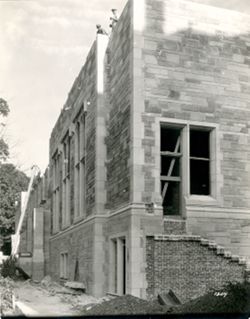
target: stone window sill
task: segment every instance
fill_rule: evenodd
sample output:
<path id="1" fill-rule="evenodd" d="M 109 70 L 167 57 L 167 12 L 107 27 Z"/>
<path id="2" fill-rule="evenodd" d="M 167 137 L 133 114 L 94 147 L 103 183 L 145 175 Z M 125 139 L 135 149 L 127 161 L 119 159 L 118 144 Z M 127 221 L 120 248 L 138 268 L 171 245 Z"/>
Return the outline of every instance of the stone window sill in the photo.
<path id="1" fill-rule="evenodd" d="M 185 204 L 188 206 L 218 206 L 218 200 L 211 196 L 199 195 L 191 195 L 187 197 L 185 197 Z"/>

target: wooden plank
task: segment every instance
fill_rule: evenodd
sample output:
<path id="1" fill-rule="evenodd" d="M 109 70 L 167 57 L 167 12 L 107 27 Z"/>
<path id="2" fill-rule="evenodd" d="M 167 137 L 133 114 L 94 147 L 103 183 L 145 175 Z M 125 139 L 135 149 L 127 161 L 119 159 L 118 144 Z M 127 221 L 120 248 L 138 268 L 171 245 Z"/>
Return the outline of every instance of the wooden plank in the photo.
<path id="1" fill-rule="evenodd" d="M 197 157 L 190 157 L 191 160 L 196 160 L 205 161 L 209 161 L 210 159 L 209 158 Z"/>
<path id="2" fill-rule="evenodd" d="M 161 154 L 161 156 L 176 157 L 181 157 L 182 155 L 182 153 L 176 152 L 162 151 Z"/>
<path id="3" fill-rule="evenodd" d="M 167 176 L 168 177 L 169 177 L 173 174 L 172 173 L 176 159 L 174 157 L 171 161 Z M 165 183 L 162 194 L 162 200 L 163 202 L 166 195 L 168 187 L 168 183 Z M 177 140 L 177 142 L 175 148 L 174 153 L 178 153 L 178 150 L 180 146 L 180 135 Z M 167 181 L 172 181 L 168 179 Z M 162 180 L 162 177 L 161 178 Z"/>
<path id="4" fill-rule="evenodd" d="M 161 176 L 161 181 L 172 182 L 180 182 L 181 180 L 181 178 L 177 176 L 176 177 L 174 176 Z"/>

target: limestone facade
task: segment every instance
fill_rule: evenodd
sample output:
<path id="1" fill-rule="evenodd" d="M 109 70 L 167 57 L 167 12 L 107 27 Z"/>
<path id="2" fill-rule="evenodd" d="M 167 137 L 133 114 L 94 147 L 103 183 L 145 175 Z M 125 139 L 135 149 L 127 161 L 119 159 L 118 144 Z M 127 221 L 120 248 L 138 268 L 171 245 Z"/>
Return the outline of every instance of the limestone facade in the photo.
<path id="1" fill-rule="evenodd" d="M 222 246 L 242 258 L 250 259 L 250 150 L 249 146 L 250 140 L 250 18 L 240 13 L 181 0 L 129 0 L 110 36 L 98 34 L 84 65 L 74 83 L 51 135 L 46 199 L 42 204 L 36 199 L 31 199 L 25 234 L 22 244 L 28 250 L 37 245 L 36 257 L 41 261 L 39 249 L 44 251 L 44 274 L 49 274 L 58 281 L 74 280 L 83 282 L 91 295 L 100 296 L 108 292 L 120 294 L 128 293 L 145 298 L 157 292 L 153 278 L 154 266 L 159 268 L 157 280 L 164 283 L 164 289 L 179 286 L 175 283 L 168 284 L 158 276 L 164 273 L 157 262 L 155 252 L 162 254 L 162 262 L 168 264 L 167 269 L 171 270 L 168 260 L 184 254 L 185 249 L 199 261 L 199 276 L 208 269 L 200 264 L 201 247 L 192 242 L 167 245 L 153 242 L 152 235 L 166 233 L 170 235 L 179 234 L 199 235 Z M 228 263 L 208 252 L 204 254 L 216 270 L 214 283 L 225 265 L 229 275 L 235 271 L 237 280 L 244 280 L 242 266 Z M 34 220 L 33 209 L 45 205 L 43 233 L 43 241 L 34 241 L 35 234 L 31 231 Z M 189 267 L 186 272 L 180 267 L 185 282 L 192 280 Z M 189 298 L 192 293 L 188 290 L 184 298 Z M 216 262 L 221 265 L 218 269 L 214 266 Z M 33 194 L 39 193 L 37 185 Z M 173 282 L 176 275 L 173 270 Z"/>

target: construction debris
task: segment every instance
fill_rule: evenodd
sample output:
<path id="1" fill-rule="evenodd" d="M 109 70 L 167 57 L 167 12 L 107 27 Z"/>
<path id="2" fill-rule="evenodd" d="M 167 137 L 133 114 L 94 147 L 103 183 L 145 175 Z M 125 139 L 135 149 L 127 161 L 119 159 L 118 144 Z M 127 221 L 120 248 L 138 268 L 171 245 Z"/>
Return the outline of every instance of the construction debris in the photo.
<path id="1" fill-rule="evenodd" d="M 168 312 L 169 307 L 165 306 L 161 306 L 157 301 L 147 301 L 130 295 L 119 296 L 108 301 L 105 301 L 100 304 L 96 305 L 88 305 L 82 308 L 81 315 L 103 315 L 101 316 L 108 315 L 128 315 L 151 314 L 162 314 Z"/>
<path id="2" fill-rule="evenodd" d="M 3 316 L 10 315 L 13 313 L 13 293 L 14 283 L 11 279 L 7 277 L 5 278 L 0 275 L 0 318 L 2 314 Z"/>
<path id="3" fill-rule="evenodd" d="M 170 289 L 168 293 L 163 293 L 158 295 L 158 302 L 162 305 L 166 305 L 171 307 L 173 306 L 177 306 L 181 304 L 180 298 L 178 298 L 176 294 Z"/>
<path id="4" fill-rule="evenodd" d="M 86 287 L 85 286 L 82 282 L 77 282 L 75 281 L 71 282 L 69 281 L 65 283 L 64 286 L 72 289 L 78 290 L 85 291 Z"/>

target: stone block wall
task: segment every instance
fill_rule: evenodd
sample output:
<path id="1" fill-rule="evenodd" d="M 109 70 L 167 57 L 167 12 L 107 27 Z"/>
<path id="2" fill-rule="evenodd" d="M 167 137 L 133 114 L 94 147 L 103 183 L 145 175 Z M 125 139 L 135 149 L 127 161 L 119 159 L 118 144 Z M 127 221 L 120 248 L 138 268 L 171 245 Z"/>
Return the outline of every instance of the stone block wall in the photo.
<path id="1" fill-rule="evenodd" d="M 110 288 L 110 242 L 112 238 L 125 237 L 127 246 L 126 259 L 127 265 L 126 282 L 127 292 L 143 298 L 156 296 L 160 292 L 171 288 L 185 300 L 203 294 L 207 287 L 220 285 L 226 281 L 226 276 L 239 281 L 243 279 L 243 269 L 240 265 L 215 254 L 195 241 L 160 241 L 148 236 L 162 232 L 180 234 L 186 231 L 211 238 L 240 255 L 246 256 L 250 248 L 249 226 L 250 216 L 249 205 L 250 167 L 248 163 L 250 156 L 249 150 L 250 88 L 248 84 L 250 78 L 248 16 L 181 0 L 129 0 L 110 37 L 105 58 L 104 74 L 99 73 L 103 67 L 98 59 L 98 50 L 104 50 L 95 42 L 79 75 L 75 81 L 50 138 L 50 169 L 48 177 L 48 188 L 51 192 L 53 156 L 59 148 L 63 138 L 72 127 L 74 120 L 83 104 L 86 108 L 86 214 L 82 219 L 74 220 L 74 143 L 72 138 L 70 160 L 70 224 L 49 238 L 50 221 L 46 212 L 44 221 L 45 268 L 55 280 L 60 280 L 60 254 L 68 253 L 67 279 L 83 281 L 88 293 L 96 295 L 107 292 Z M 184 192 L 182 217 L 186 217 L 186 223 L 164 222 L 162 218 L 162 203 L 160 191 L 160 121 L 178 121 L 185 125 L 212 125 L 215 129 L 215 153 L 212 158 L 216 165 L 213 180 L 215 191 L 212 195 L 197 199 Z M 39 184 L 30 201 L 26 227 L 32 231 L 23 234 L 23 244 L 32 247 L 33 208 L 40 206 L 44 191 Z M 53 205 L 47 200 L 43 209 L 47 210 Z M 103 75 L 105 80 L 104 91 L 99 82 Z M 59 214 L 59 226 L 62 222 L 62 214 Z"/>
<path id="2" fill-rule="evenodd" d="M 103 261 L 104 268 L 105 288 L 104 292 L 113 292 L 114 287 L 112 287 L 112 276 L 114 279 L 115 267 L 111 260 L 112 252 L 111 240 L 119 238 L 124 238 L 126 242 L 126 293 L 142 298 L 146 298 L 146 272 L 145 267 L 146 263 L 145 252 L 144 248 L 146 247 L 146 235 L 151 235 L 157 233 L 161 233 L 163 229 L 162 218 L 160 214 L 150 214 L 145 211 L 145 207 L 127 206 L 107 217 L 103 226 L 103 243 L 105 251 L 105 258 Z"/>
<path id="3" fill-rule="evenodd" d="M 62 208 L 60 203 L 59 222 L 59 229 L 54 231 L 50 239 L 50 273 L 54 279 L 60 280 L 60 255 L 67 252 L 69 261 L 68 268 L 68 279 L 82 281 L 86 286 L 88 292 L 96 296 L 102 295 L 104 291 L 103 283 L 104 279 L 102 269 L 104 246 L 102 231 L 102 219 L 101 215 L 105 215 L 106 191 L 105 187 L 106 177 L 105 163 L 106 155 L 105 136 L 106 132 L 105 121 L 107 113 L 105 109 L 103 91 L 104 80 L 103 67 L 105 51 L 108 38 L 104 35 L 98 34 L 84 65 L 78 77 L 75 81 L 69 94 L 66 106 L 62 111 L 52 133 L 50 143 L 50 154 L 51 172 L 53 169 L 53 154 L 61 149 L 61 143 L 63 138 L 67 132 L 72 132 L 70 140 L 70 193 L 69 191 L 70 208 L 66 212 L 68 215 L 68 224 L 63 227 L 62 222 Z M 83 193 L 78 195 L 84 197 L 84 211 L 80 212 L 79 217 L 75 213 L 75 197 L 74 193 L 75 189 L 75 153 L 77 145 L 75 143 L 75 120 L 79 115 L 84 113 L 84 123 L 81 128 L 85 131 L 85 159 L 84 163 L 85 175 L 85 181 L 80 182 L 84 184 L 85 198 Z M 60 183 L 60 195 L 62 203 L 62 171 L 59 173 Z M 62 170 L 63 164 L 61 160 L 59 164 Z"/>
<path id="4" fill-rule="evenodd" d="M 55 280 L 60 281 L 60 253 L 68 253 L 68 263 L 67 267 L 68 271 L 67 276 L 69 281 L 75 280 L 75 273 L 77 272 L 76 265 L 78 260 L 78 274 L 76 280 L 83 282 L 86 286 L 87 293 L 93 294 L 94 273 L 93 268 L 94 270 L 94 227 L 93 223 L 89 222 L 88 223 L 76 226 L 72 229 L 63 234 L 62 234 L 51 239 L 50 244 L 50 274 Z"/>
<path id="5" fill-rule="evenodd" d="M 114 215 L 107 218 L 103 227 L 103 233 L 104 235 L 103 240 L 105 252 L 104 266 L 105 290 L 107 292 L 112 292 L 111 281 L 111 277 L 114 276 L 114 265 L 111 264 L 111 242 L 112 238 L 125 237 L 128 245 L 129 231 L 131 223 L 131 218 L 129 209 L 122 212 Z M 129 286 L 128 269 L 127 270 L 127 282 Z M 127 255 L 128 257 L 129 251 L 128 249 Z"/>
<path id="6" fill-rule="evenodd" d="M 240 264 L 236 261 L 217 254 L 215 250 L 211 248 L 202 246 L 200 242 L 184 236 L 178 240 L 170 235 L 168 240 L 157 240 L 153 237 L 147 237 L 146 248 L 146 255 L 147 265 L 146 270 L 147 290 L 147 298 L 155 298 L 160 293 L 167 293 L 170 289 L 179 296 L 184 303 L 189 300 L 200 296 L 204 294 L 210 289 L 216 289 L 220 288 L 229 281 L 232 282 L 243 282 L 245 279 L 245 266 Z"/>
<path id="7" fill-rule="evenodd" d="M 194 209 L 188 211 L 187 229 L 189 233 L 193 233 L 216 241 L 219 244 L 227 248 L 233 253 L 241 256 L 250 258 L 250 220 L 248 214 L 245 210 L 235 209 L 227 209 L 211 208 L 197 207 Z"/>
<path id="8" fill-rule="evenodd" d="M 250 135 L 248 122 L 250 117 L 249 108 L 250 89 L 248 82 L 250 77 L 249 54 L 250 29 L 249 16 L 236 12 L 184 1 L 162 1 L 146 0 L 145 5 L 145 28 L 142 36 L 144 40 L 144 46 L 142 50 L 142 58 L 144 62 L 143 70 L 145 106 L 142 121 L 145 131 L 145 138 L 142 142 L 145 146 L 145 159 L 151 154 L 148 166 L 157 162 L 155 147 L 159 145 L 155 140 L 155 135 L 159 129 L 156 124 L 155 118 L 168 118 L 190 122 L 218 124 L 218 168 L 217 172 L 218 196 L 222 206 L 227 207 L 241 207 L 248 208 L 250 203 L 249 191 L 250 173 L 248 164 Z"/>
<path id="9" fill-rule="evenodd" d="M 85 121 L 86 125 L 86 157 L 85 161 L 86 165 L 86 216 L 93 214 L 95 209 L 95 179 L 96 169 L 95 165 L 96 159 L 96 124 L 97 102 L 97 94 L 96 90 L 97 70 L 96 41 L 95 41 L 87 57 L 86 61 L 74 83 L 68 95 L 68 98 L 53 130 L 50 139 L 50 180 L 52 180 L 53 164 L 52 158 L 61 143 L 62 139 L 69 130 L 72 125 L 74 118 L 77 114 L 83 105 L 86 109 L 86 117 Z M 72 168 L 74 164 L 74 150 L 73 139 L 71 139 L 72 146 L 71 151 L 71 175 L 70 179 L 71 199 L 73 199 L 73 186 L 74 184 Z M 71 205 L 71 218 L 73 215 L 73 205 Z"/>
<path id="10" fill-rule="evenodd" d="M 131 110 L 132 77 L 131 70 L 131 6 L 129 1 L 112 32 L 109 42 L 106 55 L 106 64 L 105 68 L 106 72 L 105 95 L 105 103 L 108 110 L 107 131 L 106 143 L 107 147 L 107 208 L 112 209 L 129 202 L 130 196 L 130 145 L 131 137 L 130 132 Z"/>
<path id="11" fill-rule="evenodd" d="M 47 209 L 44 209 L 44 274 L 47 275 L 49 274 L 50 264 L 50 243 L 51 225 L 51 211 Z"/>
<path id="12" fill-rule="evenodd" d="M 249 53 L 250 29 L 249 16 L 237 12 L 186 1 L 140 0 L 133 2 L 134 11 L 133 20 L 134 31 L 133 40 L 134 89 L 133 122 L 134 127 L 132 140 L 136 149 L 136 156 L 133 157 L 135 182 L 134 194 L 138 202 L 154 202 L 161 207 L 160 180 L 160 122 L 177 123 L 184 125 L 210 126 L 214 128 L 212 160 L 214 168 L 211 178 L 212 192 L 211 196 L 191 196 L 188 187 L 189 168 L 182 170 L 183 187 L 182 192 L 183 198 L 181 214 L 187 221 L 187 232 L 198 233 L 213 239 L 223 245 L 231 241 L 227 248 L 239 249 L 245 256 L 250 244 L 247 225 L 250 219 L 249 207 L 250 203 L 249 189 L 250 183 L 249 151 L 250 133 L 249 128 L 250 92 L 248 83 L 250 78 Z M 218 230 L 211 226 L 211 232 L 208 228 L 218 220 Z M 230 230 L 226 230 L 227 220 L 230 220 Z"/>
<path id="13" fill-rule="evenodd" d="M 35 178 L 29 200 L 21 231 L 20 238 L 19 253 L 31 253 L 31 257 L 24 257 L 20 258 L 20 266 L 35 280 L 39 280 L 43 278 L 43 276 L 49 272 L 49 239 L 51 231 L 51 219 L 49 189 L 49 178 L 48 180 L 49 172 L 47 168 L 43 176 L 39 176 Z M 17 224 L 20 217 L 20 213 L 16 223 Z M 33 215 L 36 214 L 36 217 Z"/>

